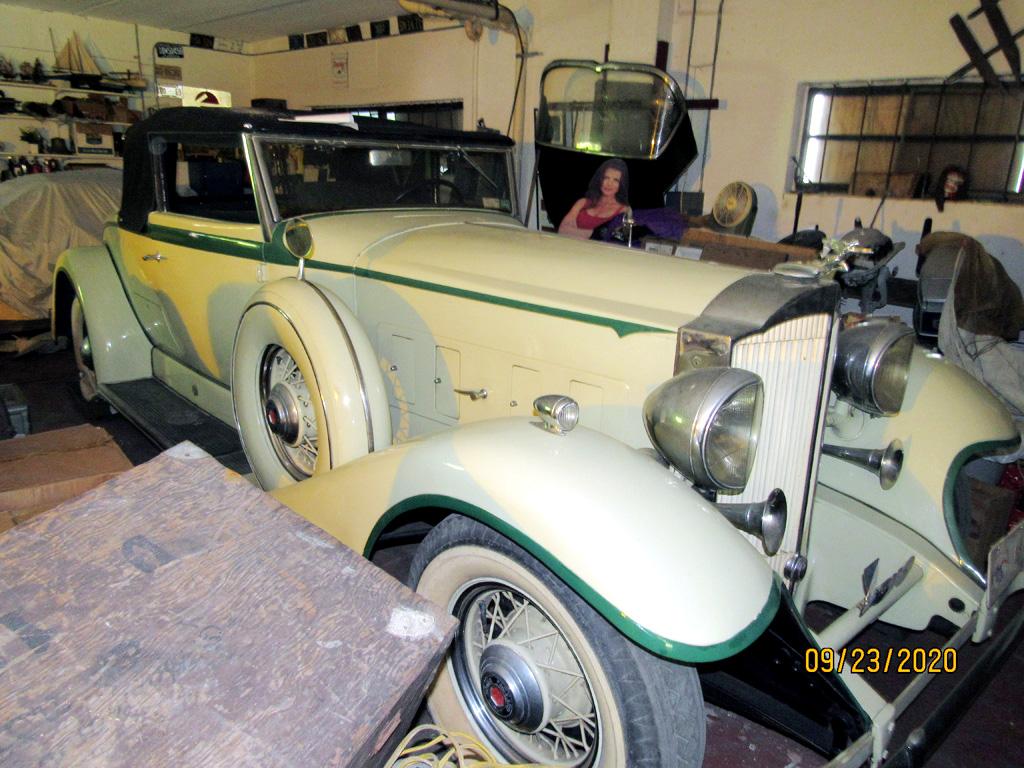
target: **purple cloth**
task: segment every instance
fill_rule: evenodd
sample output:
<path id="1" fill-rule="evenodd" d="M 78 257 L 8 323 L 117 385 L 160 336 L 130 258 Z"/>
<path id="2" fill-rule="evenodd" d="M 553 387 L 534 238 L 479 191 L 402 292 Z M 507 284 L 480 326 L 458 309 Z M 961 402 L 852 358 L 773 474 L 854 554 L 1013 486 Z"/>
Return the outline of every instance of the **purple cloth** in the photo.
<path id="1" fill-rule="evenodd" d="M 679 240 L 686 228 L 686 219 L 680 212 L 672 208 L 663 208 L 633 210 L 635 226 L 634 235 L 634 243 L 638 242 L 640 234 L 636 231 L 641 227 L 647 228 L 647 233 L 666 239 Z M 598 231 L 601 240 L 608 242 L 612 241 L 617 230 L 622 227 L 625 214 L 621 213 L 602 226 Z"/>

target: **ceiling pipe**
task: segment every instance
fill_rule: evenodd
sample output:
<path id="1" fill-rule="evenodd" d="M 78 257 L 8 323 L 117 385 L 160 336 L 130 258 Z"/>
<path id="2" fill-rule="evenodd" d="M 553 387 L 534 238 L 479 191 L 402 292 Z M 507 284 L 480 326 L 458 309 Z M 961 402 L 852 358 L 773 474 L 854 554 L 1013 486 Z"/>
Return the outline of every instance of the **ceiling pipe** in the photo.
<path id="1" fill-rule="evenodd" d="M 409 13 L 446 18 L 462 21 L 480 21 L 484 26 L 515 34 L 515 23 L 511 10 L 499 4 L 494 7 L 457 0 L 430 0 L 426 2 L 418 2 L 414 0 L 399 0 L 400 6 Z"/>

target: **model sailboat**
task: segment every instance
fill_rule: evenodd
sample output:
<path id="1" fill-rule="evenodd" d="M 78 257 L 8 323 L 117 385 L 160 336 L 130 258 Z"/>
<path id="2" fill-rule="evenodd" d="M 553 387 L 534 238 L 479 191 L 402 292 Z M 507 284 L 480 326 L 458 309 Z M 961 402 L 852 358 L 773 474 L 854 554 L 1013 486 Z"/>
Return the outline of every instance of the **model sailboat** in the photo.
<path id="1" fill-rule="evenodd" d="M 59 77 L 67 76 L 72 86 L 78 88 L 97 88 L 105 90 L 120 91 L 127 89 L 144 89 L 148 83 L 140 74 L 128 71 L 106 75 L 100 70 L 95 61 L 79 38 L 77 32 L 73 32 L 71 36 L 60 51 L 55 55 L 56 65 L 54 76 Z"/>
<path id="2" fill-rule="evenodd" d="M 99 83 L 103 76 L 94 60 L 80 40 L 78 33 L 74 32 L 60 51 L 56 55 L 56 66 L 55 75 L 59 76 L 66 73 L 73 87 L 91 87 Z"/>

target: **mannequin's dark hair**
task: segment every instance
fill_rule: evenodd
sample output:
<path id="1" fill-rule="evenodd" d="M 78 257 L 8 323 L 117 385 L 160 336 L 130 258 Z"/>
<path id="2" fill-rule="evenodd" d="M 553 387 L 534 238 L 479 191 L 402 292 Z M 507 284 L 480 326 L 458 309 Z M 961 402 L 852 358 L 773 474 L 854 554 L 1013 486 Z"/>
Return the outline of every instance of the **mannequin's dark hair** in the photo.
<path id="1" fill-rule="evenodd" d="M 628 167 L 622 159 L 612 158 L 601 164 L 597 169 L 591 179 L 585 197 L 591 205 L 597 204 L 602 195 L 601 186 L 605 172 L 610 169 L 618 170 L 621 174 L 619 188 L 616 194 L 617 201 L 624 205 L 628 205 Z"/>

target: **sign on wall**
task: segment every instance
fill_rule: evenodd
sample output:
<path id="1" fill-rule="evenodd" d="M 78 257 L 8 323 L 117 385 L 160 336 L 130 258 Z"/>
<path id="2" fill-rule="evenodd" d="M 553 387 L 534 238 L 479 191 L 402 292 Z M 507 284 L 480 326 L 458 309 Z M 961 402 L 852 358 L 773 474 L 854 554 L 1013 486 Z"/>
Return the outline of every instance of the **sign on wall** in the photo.
<path id="1" fill-rule="evenodd" d="M 214 40 L 214 50 L 233 53 L 244 53 L 244 45 L 242 41 L 217 37 Z"/>
<path id="2" fill-rule="evenodd" d="M 227 91 L 188 86 L 182 86 L 182 106 L 212 107 L 231 108 L 231 93 Z"/>
<path id="3" fill-rule="evenodd" d="M 334 83 L 344 87 L 348 87 L 349 81 L 349 59 L 347 50 L 340 52 L 332 52 L 331 56 L 332 78 Z"/>
<path id="4" fill-rule="evenodd" d="M 156 77 L 162 80 L 171 80 L 182 81 L 182 69 L 180 66 L 157 64 L 154 69 Z"/>
<path id="5" fill-rule="evenodd" d="M 157 57 L 162 58 L 184 58 L 184 47 L 180 44 L 162 42 L 158 42 L 155 47 Z"/>

